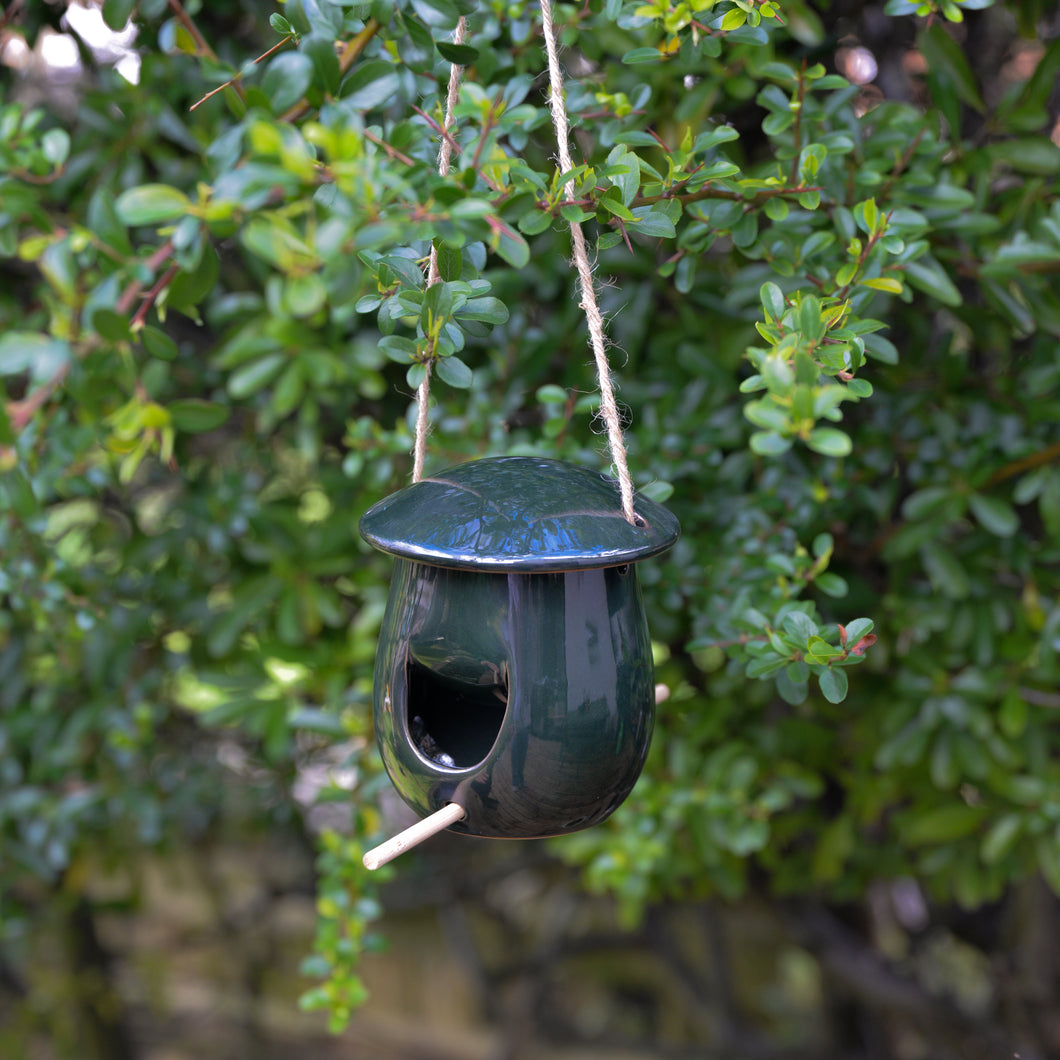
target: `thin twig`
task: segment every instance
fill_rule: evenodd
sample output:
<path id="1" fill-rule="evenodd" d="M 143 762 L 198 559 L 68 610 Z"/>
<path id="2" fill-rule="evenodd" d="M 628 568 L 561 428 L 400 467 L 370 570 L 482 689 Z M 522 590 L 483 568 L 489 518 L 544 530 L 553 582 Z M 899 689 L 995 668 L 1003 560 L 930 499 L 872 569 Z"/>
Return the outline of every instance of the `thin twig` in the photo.
<path id="1" fill-rule="evenodd" d="M 159 296 L 172 281 L 180 270 L 176 263 L 172 263 L 162 276 L 144 297 L 140 306 L 130 322 L 131 327 L 134 331 L 143 325 L 147 315 Z"/>
<path id="2" fill-rule="evenodd" d="M 193 111 L 208 100 L 229 87 L 234 87 L 236 81 L 240 80 L 244 75 L 243 71 L 239 71 L 234 77 L 207 93 L 189 107 L 189 111 Z M 293 37 L 287 36 L 253 61 L 256 66 L 293 41 Z"/>
<path id="3" fill-rule="evenodd" d="M 1036 706 L 1040 706 L 1051 709 L 1060 709 L 1060 694 L 1022 686 L 1018 690 L 1019 694 L 1026 702 Z"/>
<path id="4" fill-rule="evenodd" d="M 382 148 L 388 156 L 410 167 L 416 164 L 414 160 L 389 144 L 381 138 L 376 136 L 366 129 L 363 132 L 364 137 L 371 142 Z"/>
<path id="5" fill-rule="evenodd" d="M 143 289 L 143 283 L 137 280 L 129 283 L 119 298 L 115 308 L 120 315 L 129 313 Z M 165 240 L 143 263 L 153 272 L 167 262 L 174 252 L 174 247 L 171 240 Z"/>
<path id="6" fill-rule="evenodd" d="M 11 402 L 7 405 L 6 412 L 12 432 L 17 434 L 21 431 L 65 379 L 71 366 L 68 361 L 60 365 L 49 379 L 21 400 Z"/>
<path id="7" fill-rule="evenodd" d="M 169 5 L 178 19 L 191 36 L 200 54 L 218 63 L 218 57 L 185 10 L 179 0 L 168 0 Z"/>
<path id="8" fill-rule="evenodd" d="M 477 143 L 471 164 L 471 170 L 478 172 L 480 158 L 490 133 L 496 124 L 498 108 L 503 104 L 503 91 L 499 89 L 490 107 L 484 120 L 482 131 Z"/>
<path id="9" fill-rule="evenodd" d="M 1060 459 L 1060 443 L 1055 443 L 1049 447 L 1007 464 L 992 474 L 985 484 L 985 488 L 989 488 L 1007 479 Z"/>
<path id="10" fill-rule="evenodd" d="M 439 122 L 415 104 L 412 104 L 412 109 L 426 121 L 433 132 L 441 138 L 449 143 L 451 151 L 455 153 L 462 153 L 462 146 L 452 136 Z"/>
<path id="11" fill-rule="evenodd" d="M 33 174 L 21 167 L 12 167 L 8 172 L 12 178 L 37 186 L 46 186 L 52 184 L 64 174 L 65 170 L 65 166 L 61 166 L 53 172 L 44 176 L 40 176 Z"/>

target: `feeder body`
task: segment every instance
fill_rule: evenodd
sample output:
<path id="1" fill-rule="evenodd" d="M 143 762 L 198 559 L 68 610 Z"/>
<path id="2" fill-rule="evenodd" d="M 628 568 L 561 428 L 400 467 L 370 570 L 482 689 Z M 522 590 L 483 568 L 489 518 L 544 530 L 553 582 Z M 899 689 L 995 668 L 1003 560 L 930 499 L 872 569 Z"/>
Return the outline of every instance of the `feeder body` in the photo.
<path id="1" fill-rule="evenodd" d="M 654 716 L 654 684 L 650 640 L 634 565 L 538 573 L 498 573 L 449 568 L 397 558 L 377 654 L 374 681 L 374 714 L 377 739 L 387 771 L 401 797 L 422 816 L 457 800 L 468 815 L 452 829 L 480 836 L 534 838 L 579 830 L 605 819 L 631 791 L 646 758 Z"/>

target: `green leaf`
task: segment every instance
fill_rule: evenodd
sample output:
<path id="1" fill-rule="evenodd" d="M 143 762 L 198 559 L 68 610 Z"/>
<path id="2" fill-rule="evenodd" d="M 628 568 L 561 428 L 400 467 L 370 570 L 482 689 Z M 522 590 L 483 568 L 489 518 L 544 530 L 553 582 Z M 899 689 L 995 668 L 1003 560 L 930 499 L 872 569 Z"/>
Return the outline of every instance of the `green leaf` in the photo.
<path id="1" fill-rule="evenodd" d="M 493 325 L 499 325 L 505 323 L 509 318 L 508 310 L 504 303 L 493 297 L 472 298 L 456 313 L 457 319 L 479 321 Z"/>
<path id="2" fill-rule="evenodd" d="M 469 388 L 473 381 L 473 372 L 465 363 L 455 356 L 439 358 L 436 364 L 436 373 L 441 380 L 454 388 L 465 389 Z"/>
<path id="3" fill-rule="evenodd" d="M 846 580 L 833 572 L 827 571 L 820 574 L 815 578 L 814 583 L 820 591 L 833 598 L 842 598 L 846 596 L 849 590 Z"/>
<path id="4" fill-rule="evenodd" d="M 340 94 L 345 104 L 355 110 L 366 111 L 380 106 L 390 101 L 401 86 L 400 76 L 394 64 L 380 60 L 357 63 L 351 73 L 342 83 Z"/>
<path id="5" fill-rule="evenodd" d="M 223 425 L 228 420 L 231 410 L 226 406 L 200 399 L 184 399 L 171 402 L 166 406 L 174 427 L 179 430 L 190 433 L 199 433 L 214 430 Z"/>
<path id="6" fill-rule="evenodd" d="M 836 704 L 843 702 L 848 694 L 848 679 L 845 671 L 838 668 L 829 668 L 819 675 L 818 680 L 822 693 L 829 702 Z"/>
<path id="7" fill-rule="evenodd" d="M 631 146 L 643 146 L 657 148 L 659 145 L 657 140 L 652 136 L 645 132 L 635 130 L 619 132 L 615 137 L 615 142 L 619 144 L 623 144 Z"/>
<path id="8" fill-rule="evenodd" d="M 155 183 L 141 185 L 125 191 L 118 197 L 115 206 L 118 218 L 123 224 L 131 226 L 142 226 L 159 224 L 184 216 L 188 211 L 191 204 L 187 196 L 179 190 L 167 185 Z"/>
<path id="9" fill-rule="evenodd" d="M 270 214 L 252 217 L 239 234 L 245 247 L 253 254 L 285 272 L 292 272 L 308 267 L 317 267 L 320 263 L 315 252 L 285 218 Z"/>
<path id="10" fill-rule="evenodd" d="M 273 381 L 289 360 L 286 354 L 276 352 L 252 361 L 241 367 L 228 378 L 227 390 L 234 399 L 241 400 L 251 396 Z"/>
<path id="11" fill-rule="evenodd" d="M 783 293 L 778 285 L 770 281 L 762 285 L 760 289 L 760 299 L 765 312 L 772 322 L 779 322 L 784 315 L 786 307 Z"/>
<path id="12" fill-rule="evenodd" d="M 194 271 L 181 270 L 172 281 L 167 291 L 167 304 L 196 318 L 196 312 L 188 312 L 199 304 L 214 290 L 219 274 L 219 258 L 212 246 L 206 246 L 201 261 Z"/>
<path id="13" fill-rule="evenodd" d="M 323 280 L 317 272 L 292 275 L 285 280 L 283 290 L 283 304 L 294 318 L 306 318 L 316 313 L 325 305 L 327 298 L 327 289 Z"/>
<path id="14" fill-rule="evenodd" d="M 477 48 L 464 44 L 457 44 L 445 41 L 438 41 L 435 45 L 440 55 L 451 63 L 465 66 L 473 64 L 478 60 L 479 52 Z"/>
<path id="15" fill-rule="evenodd" d="M 835 646 L 818 636 L 810 637 L 807 643 L 807 661 L 823 663 L 843 655 L 843 649 Z"/>
<path id="16" fill-rule="evenodd" d="M 744 412 L 747 419 L 756 426 L 783 434 L 789 431 L 791 424 L 791 414 L 788 409 L 770 400 L 749 402 L 745 407 Z"/>
<path id="17" fill-rule="evenodd" d="M 113 200 L 105 187 L 101 185 L 93 194 L 89 202 L 87 217 L 88 226 L 98 238 L 124 256 L 132 256 L 133 249 L 126 230 L 119 218 Z"/>
<path id="18" fill-rule="evenodd" d="M 628 65 L 634 65 L 658 63 L 665 61 L 667 57 L 656 48 L 650 47 L 638 47 L 625 52 L 622 57 L 622 63 Z"/>
<path id="19" fill-rule="evenodd" d="M 440 240 L 435 240 L 435 246 L 436 258 L 439 275 L 442 280 L 448 282 L 460 279 L 463 271 L 463 258 L 460 248 L 452 246 Z"/>
<path id="20" fill-rule="evenodd" d="M 544 404 L 555 405 L 565 405 L 568 399 L 568 391 L 562 387 L 555 384 L 546 384 L 536 390 L 536 396 L 539 401 Z"/>
<path id="21" fill-rule="evenodd" d="M 980 113 L 985 113 L 985 108 L 976 80 L 963 49 L 940 24 L 936 23 L 927 28 L 920 36 L 917 43 L 920 51 L 933 71 L 943 73 L 961 100 Z"/>
<path id="22" fill-rule="evenodd" d="M 1017 689 L 1010 689 L 1003 698 L 998 714 L 998 725 L 1003 735 L 1010 739 L 1018 739 L 1026 730 L 1029 718 L 1029 711 L 1027 702 Z"/>
<path id="23" fill-rule="evenodd" d="M 707 131 L 697 135 L 692 146 L 692 154 L 704 153 L 710 149 L 723 143 L 733 141 L 739 138 L 739 133 L 733 126 L 726 124 L 718 124 Z M 653 139 L 653 145 L 658 146 Z"/>
<path id="24" fill-rule="evenodd" d="M 286 417 L 297 408 L 302 401 L 305 393 L 306 381 L 305 361 L 292 359 L 277 379 L 271 395 L 271 407 L 277 416 Z"/>
<path id="25" fill-rule="evenodd" d="M 958 600 L 967 598 L 971 591 L 970 581 L 966 570 L 950 549 L 934 542 L 923 544 L 920 550 L 925 569 L 934 588 L 946 597 Z"/>
<path id="26" fill-rule="evenodd" d="M 420 304 L 421 308 L 420 320 L 425 332 L 429 325 L 428 320 L 447 319 L 452 314 L 454 302 L 453 292 L 449 283 L 439 282 L 429 286 L 424 290 Z"/>
<path id="27" fill-rule="evenodd" d="M 1023 816 L 1016 813 L 1008 813 L 997 819 L 985 835 L 980 850 L 983 862 L 988 865 L 995 865 L 1004 860 L 1011 851 L 1023 830 Z"/>
<path id="28" fill-rule="evenodd" d="M 981 807 L 970 806 L 958 801 L 935 808 L 913 812 L 900 827 L 900 835 L 903 842 L 911 847 L 932 846 L 953 841 L 973 834 L 979 827 L 986 811 Z"/>
<path id="29" fill-rule="evenodd" d="M 551 214 L 535 205 L 529 209 L 519 218 L 518 227 L 525 235 L 532 236 L 539 234 L 547 230 L 553 222 Z"/>
<path id="30" fill-rule="evenodd" d="M 952 307 L 956 307 L 962 305 L 962 296 L 939 263 L 932 258 L 926 257 L 905 264 L 904 273 L 911 285 L 930 295 L 943 304 Z"/>
<path id="31" fill-rule="evenodd" d="M 530 248 L 523 236 L 507 227 L 497 230 L 495 251 L 509 264 L 518 269 L 525 267 L 530 261 Z"/>
<path id="32" fill-rule="evenodd" d="M 132 340 L 132 333 L 128 317 L 109 309 L 101 309 L 92 314 L 92 327 L 97 331 L 99 335 L 111 342 L 127 342 Z"/>
<path id="33" fill-rule="evenodd" d="M 449 0 L 412 0 L 412 7 L 423 22 L 430 26 L 443 29 L 454 29 L 459 19 L 459 12 L 456 6 Z"/>
<path id="34" fill-rule="evenodd" d="M 28 372 L 33 383 L 41 383 L 50 380 L 66 365 L 72 361 L 72 352 L 68 343 L 64 340 L 40 333 L 25 331 L 9 331 L 0 335 L 0 376 L 17 375 Z"/>
<path id="35" fill-rule="evenodd" d="M 895 294 L 901 294 L 904 288 L 900 281 L 892 277 L 878 277 L 874 278 L 867 278 L 860 281 L 860 285 L 874 289 Z"/>
<path id="36" fill-rule="evenodd" d="M 864 336 L 864 340 L 867 354 L 882 363 L 895 366 L 899 361 L 898 349 L 886 338 L 878 334 L 869 334 Z"/>
<path id="37" fill-rule="evenodd" d="M 655 480 L 638 488 L 637 492 L 639 496 L 643 496 L 657 503 L 664 503 L 674 494 L 674 487 L 672 483 L 659 480 Z"/>
<path id="38" fill-rule="evenodd" d="M 168 335 L 156 327 L 147 325 L 140 331 L 140 338 L 148 354 L 152 357 L 167 361 L 173 361 L 178 356 L 178 348 L 176 342 Z"/>
<path id="39" fill-rule="evenodd" d="M 914 521 L 918 521 L 929 517 L 950 505 L 957 495 L 950 486 L 928 487 L 914 492 L 904 499 L 902 504 L 901 511 L 904 518 Z"/>
<path id="40" fill-rule="evenodd" d="M 788 451 L 792 445 L 792 440 L 781 435 L 774 431 L 760 431 L 752 434 L 749 444 L 752 451 L 758 455 L 767 456 L 776 456 Z"/>
<path id="41" fill-rule="evenodd" d="M 1018 172 L 1049 176 L 1060 173 L 1060 148 L 1055 145 L 1046 137 L 1026 137 L 993 143 L 983 149 L 994 162 L 1006 165 Z"/>
<path id="42" fill-rule="evenodd" d="M 846 646 L 848 650 L 853 647 L 863 638 L 872 632 L 874 628 L 874 624 L 870 619 L 864 618 L 857 618 L 846 624 L 845 628 L 847 639 Z"/>
<path id="43" fill-rule="evenodd" d="M 34 489 L 32 481 L 23 467 L 17 466 L 0 472 L 0 500 L 6 495 L 6 500 L 16 515 L 23 519 L 28 519 L 40 510 L 40 502 Z M 4 507 L 1 503 L 0 510 Z"/>
<path id="44" fill-rule="evenodd" d="M 791 365 L 783 355 L 774 353 L 764 359 L 761 365 L 761 373 L 771 393 L 781 396 L 787 395 L 794 385 L 795 375 Z"/>
<path id="45" fill-rule="evenodd" d="M 1018 514 L 1008 502 L 1000 498 L 972 492 L 968 499 L 970 508 L 981 525 L 991 533 L 999 537 L 1009 537 L 1016 533 L 1020 525 Z"/>
<path id="46" fill-rule="evenodd" d="M 628 222 L 630 228 L 640 234 L 655 238 L 672 238 L 677 234 L 673 221 L 662 211 L 653 206 L 651 207 L 639 207 L 631 212 L 635 220 Z"/>
<path id="47" fill-rule="evenodd" d="M 391 360 L 397 363 L 407 365 L 410 359 L 416 356 L 418 349 L 417 344 L 412 340 L 404 336 L 392 335 L 386 335 L 381 338 L 378 344 L 379 349 Z"/>
<path id="48" fill-rule="evenodd" d="M 282 113 L 300 101 L 306 94 L 311 84 L 314 70 L 313 61 L 301 51 L 280 53 L 271 60 L 262 79 L 262 89 L 269 98 L 274 113 Z"/>
<path id="49" fill-rule="evenodd" d="M 739 8 L 734 7 L 725 13 L 721 20 L 719 28 L 724 32 L 729 32 L 738 29 L 744 25 L 747 19 L 747 13 Z"/>
<path id="50" fill-rule="evenodd" d="M 818 635 L 818 626 L 809 615 L 803 611 L 789 611 L 780 622 L 783 629 L 799 639 L 805 644 L 810 638 Z"/>
<path id="51" fill-rule="evenodd" d="M 122 31 L 131 17 L 136 4 L 136 0 L 104 0 L 102 7 L 102 13 L 104 21 L 109 28 L 115 32 Z"/>
<path id="52" fill-rule="evenodd" d="M 800 331 L 811 341 L 819 341 L 824 335 L 827 327 L 822 317 L 822 310 L 820 301 L 814 295 L 805 295 L 799 303 L 797 313 L 797 322 Z"/>
<path id="53" fill-rule="evenodd" d="M 310 59 L 317 85 L 327 95 L 334 96 L 338 93 L 341 76 L 341 72 L 334 40 L 331 36 L 315 32 L 301 39 L 298 50 Z"/>
<path id="54" fill-rule="evenodd" d="M 633 222 L 635 218 L 632 212 L 627 208 L 618 200 L 605 195 L 601 197 L 597 201 L 599 206 L 612 215 L 626 222 Z M 669 226 L 673 228 L 672 221 Z"/>
<path id="55" fill-rule="evenodd" d="M 750 661 L 746 668 L 746 676 L 750 678 L 763 678 L 776 673 L 786 667 L 789 661 L 788 657 L 779 655 L 775 652 L 769 652 Z"/>
<path id="56" fill-rule="evenodd" d="M 808 447 L 823 455 L 839 458 L 849 455 L 853 448 L 850 437 L 843 431 L 833 428 L 816 428 L 811 431 L 806 441 Z"/>
<path id="57" fill-rule="evenodd" d="M 41 140 L 41 146 L 45 159 L 54 167 L 60 167 L 66 162 L 70 148 L 70 136 L 64 129 L 54 128 L 46 131 Z"/>

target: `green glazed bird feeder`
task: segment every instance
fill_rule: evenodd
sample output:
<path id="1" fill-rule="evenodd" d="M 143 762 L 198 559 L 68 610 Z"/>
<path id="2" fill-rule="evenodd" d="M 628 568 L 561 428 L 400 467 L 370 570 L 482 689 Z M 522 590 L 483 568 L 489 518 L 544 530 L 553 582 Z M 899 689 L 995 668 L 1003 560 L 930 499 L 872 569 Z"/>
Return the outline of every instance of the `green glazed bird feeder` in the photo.
<path id="1" fill-rule="evenodd" d="M 623 517 L 617 483 L 597 471 L 554 460 L 514 456 L 475 460 L 421 480 L 374 505 L 359 522 L 363 537 L 396 559 L 375 665 L 373 701 L 376 735 L 387 772 L 401 797 L 422 817 L 451 807 L 452 829 L 477 836 L 531 838 L 572 832 L 603 821 L 629 794 L 645 761 L 654 717 L 655 695 L 650 640 L 634 563 L 670 548 L 680 532 L 674 515 L 646 498 L 636 498 L 635 525 Z"/>

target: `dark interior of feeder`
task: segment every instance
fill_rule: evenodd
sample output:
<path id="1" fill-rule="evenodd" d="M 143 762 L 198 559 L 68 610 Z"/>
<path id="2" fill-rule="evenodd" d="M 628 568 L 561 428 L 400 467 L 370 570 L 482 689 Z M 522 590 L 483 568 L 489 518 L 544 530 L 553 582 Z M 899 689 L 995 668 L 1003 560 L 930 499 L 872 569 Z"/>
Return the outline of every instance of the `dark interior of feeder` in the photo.
<path id="1" fill-rule="evenodd" d="M 443 676 L 411 659 L 408 663 L 408 684 L 407 719 L 410 736 L 420 752 L 440 765 L 451 768 L 466 768 L 477 764 L 486 758 L 500 731 L 508 701 L 507 675 L 504 670 L 485 669 L 478 683 Z"/>

